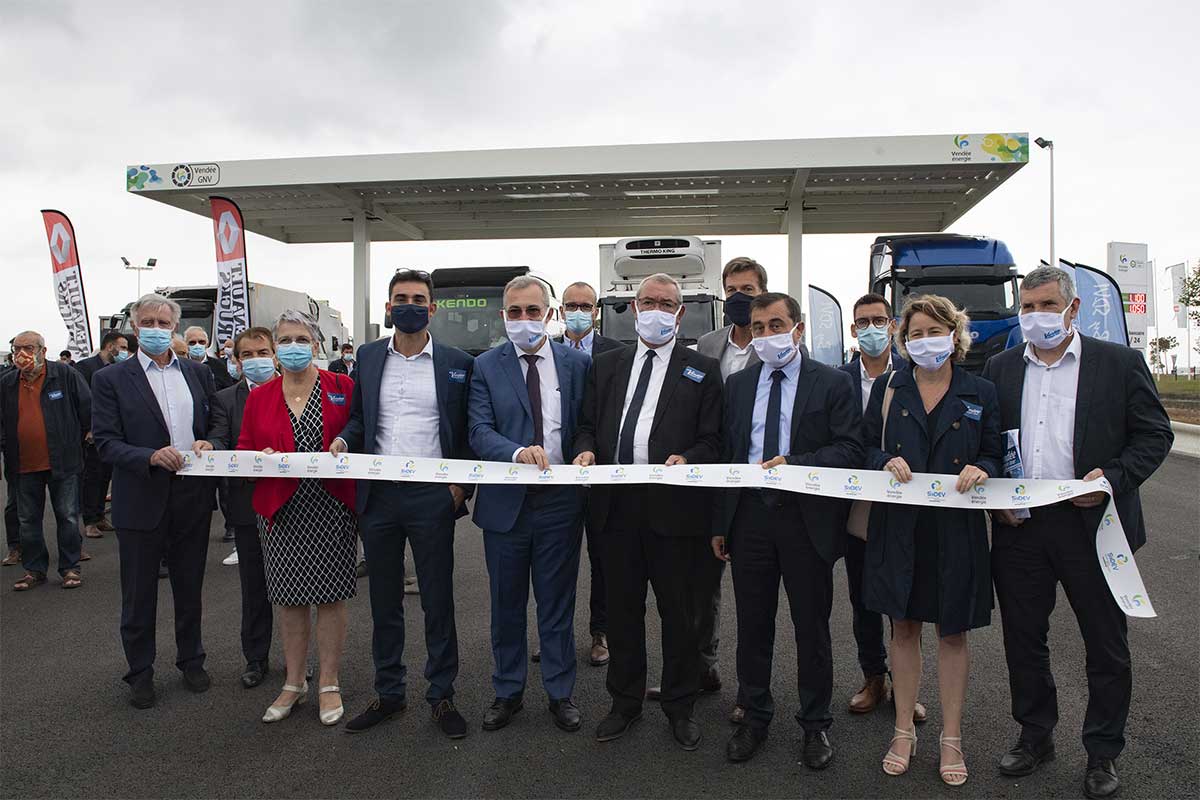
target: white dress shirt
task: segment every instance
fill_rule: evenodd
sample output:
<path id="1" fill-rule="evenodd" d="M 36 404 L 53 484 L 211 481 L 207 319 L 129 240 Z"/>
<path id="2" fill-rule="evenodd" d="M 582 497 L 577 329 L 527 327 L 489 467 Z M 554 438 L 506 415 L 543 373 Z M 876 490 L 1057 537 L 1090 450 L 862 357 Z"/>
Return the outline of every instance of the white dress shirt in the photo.
<path id="1" fill-rule="evenodd" d="M 439 432 L 439 410 L 436 393 L 432 338 L 427 336 L 426 344 L 420 352 L 410 357 L 402 354 L 394 349 L 394 338 L 389 338 L 380 382 L 375 451 L 378 455 L 443 458 Z"/>
<path id="2" fill-rule="evenodd" d="M 748 463 L 759 464 L 764 460 L 763 456 L 767 409 L 773 381 L 772 376 L 774 369 L 764 363 L 757 386 L 752 417 Z M 794 406 L 799 374 L 802 363 L 802 354 L 797 350 L 794 358 L 781 368 L 784 374 L 781 384 L 781 406 L 778 455 L 788 455 L 790 451 L 791 416 Z"/>
<path id="3" fill-rule="evenodd" d="M 1040 360 L 1031 344 L 1027 344 L 1023 355 L 1026 363 L 1021 405 L 1021 457 L 1025 477 L 1035 479 L 1075 479 L 1073 442 L 1081 347 L 1080 336 L 1075 333 L 1061 358 L 1053 364 L 1046 364 Z"/>
<path id="4" fill-rule="evenodd" d="M 740 348 L 734 343 L 733 338 L 734 327 L 730 327 L 727 342 L 720 359 L 720 367 L 723 380 L 727 380 L 729 376 L 745 368 L 753 351 L 752 339 L 745 348 Z"/>
<path id="5" fill-rule="evenodd" d="M 577 341 L 573 340 L 568 336 L 564 336 L 564 344 L 569 347 L 581 350 L 591 356 L 593 346 L 595 331 L 592 327 L 583 338 Z"/>
<path id="6" fill-rule="evenodd" d="M 874 383 L 877 379 L 869 376 L 861 356 L 859 360 L 860 366 L 860 378 L 862 410 L 864 414 L 869 403 L 871 391 Z M 888 362 L 882 375 L 886 375 L 892 368 L 890 351 L 889 353 Z"/>
<path id="7" fill-rule="evenodd" d="M 193 432 L 194 410 L 192 394 L 183 373 L 183 368 L 177 356 L 172 351 L 167 367 L 161 367 L 139 348 L 138 358 L 167 425 L 171 445 L 181 452 L 190 450 L 195 441 Z"/>
<path id="8" fill-rule="evenodd" d="M 559 383 L 552 349 L 548 337 L 543 337 L 541 348 L 529 355 L 519 348 L 515 349 L 523 378 L 527 378 L 529 365 L 524 356 L 533 355 L 538 359 L 537 364 L 542 411 L 543 435 L 543 446 L 550 464 L 563 464 L 562 439 L 562 402 Z M 518 454 L 526 447 L 520 447 L 513 453 L 512 460 L 516 462 Z"/>
<path id="9" fill-rule="evenodd" d="M 645 397 L 635 424 L 633 439 L 634 464 L 649 464 L 648 442 L 665 376 L 677 339 L 673 337 L 667 343 L 653 350 L 655 355 Z M 621 423 L 618 433 L 618 448 L 619 450 L 620 432 L 624 425 L 625 417 L 634 396 L 639 378 L 645 362 L 645 353 L 651 350 L 640 338 L 637 344 L 629 381 L 621 412 Z"/>

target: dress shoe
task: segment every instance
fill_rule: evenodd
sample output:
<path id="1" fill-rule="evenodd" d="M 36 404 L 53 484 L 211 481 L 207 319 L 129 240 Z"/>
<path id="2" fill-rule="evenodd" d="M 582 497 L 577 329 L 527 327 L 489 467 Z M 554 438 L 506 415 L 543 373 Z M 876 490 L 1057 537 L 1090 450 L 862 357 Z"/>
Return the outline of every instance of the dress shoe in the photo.
<path id="1" fill-rule="evenodd" d="M 833 758 L 833 750 L 825 731 L 805 731 L 802 749 L 802 759 L 806 767 L 813 770 L 821 770 L 827 767 Z"/>
<path id="2" fill-rule="evenodd" d="M 701 730 L 698 724 L 690 717 L 680 717 L 671 721 L 672 735 L 684 751 L 696 751 L 701 738 Z"/>
<path id="3" fill-rule="evenodd" d="M 606 634 L 602 633 L 598 633 L 592 635 L 592 643 L 590 653 L 590 664 L 593 666 L 602 666 L 609 663 L 610 655 L 607 643 Z"/>
<path id="4" fill-rule="evenodd" d="M 1052 738 L 1047 737 L 1040 743 L 1032 744 L 1020 739 L 1009 751 L 1002 756 L 999 762 L 999 772 L 1003 775 L 1009 777 L 1023 777 L 1031 774 L 1038 769 L 1041 764 L 1055 760 L 1055 750 Z"/>
<path id="5" fill-rule="evenodd" d="M 20 548 L 10 548 L 5 558 L 0 563 L 3 566 L 8 566 L 17 565 L 22 562 L 22 558 Z"/>
<path id="6" fill-rule="evenodd" d="M 437 723 L 442 733 L 451 739 L 461 739 L 467 735 L 467 723 L 450 699 L 442 699 L 432 710 L 431 719 Z"/>
<path id="7" fill-rule="evenodd" d="M 635 722 L 641 719 L 642 715 L 639 711 L 634 717 L 626 717 L 613 709 L 599 724 L 596 730 L 596 739 L 600 742 L 608 742 L 621 738 Z"/>
<path id="8" fill-rule="evenodd" d="M 389 719 L 396 714 L 402 712 L 406 709 L 406 699 L 402 697 L 380 697 L 371 703 L 368 708 L 347 723 L 343 729 L 348 733 L 356 733 L 363 732 Z"/>
<path id="9" fill-rule="evenodd" d="M 186 687 L 194 693 L 202 693 L 208 691 L 211 685 L 211 680 L 207 672 L 201 666 L 186 667 L 183 671 L 183 681 Z"/>
<path id="10" fill-rule="evenodd" d="M 84 529 L 84 536 L 87 538 L 91 538 L 95 539 L 99 538 L 103 538 L 103 534 L 96 525 L 86 525 Z"/>
<path id="11" fill-rule="evenodd" d="M 88 561 L 92 559 L 92 556 L 85 550 L 81 549 L 80 555 L 78 560 L 82 562 L 84 561 Z"/>
<path id="12" fill-rule="evenodd" d="M 486 731 L 495 731 L 506 727 L 511 721 L 513 716 L 523 708 L 523 698 L 519 696 L 515 698 L 496 698 L 491 706 L 484 713 L 482 724 L 482 729 Z"/>
<path id="13" fill-rule="evenodd" d="M 115 529 L 110 522 L 106 519 L 102 518 L 96 525 L 99 531 L 104 532 L 113 532 Z"/>
<path id="14" fill-rule="evenodd" d="M 1084 794 L 1090 799 L 1107 798 L 1113 796 L 1119 788 L 1120 784 L 1115 767 L 1115 761 L 1111 759 L 1090 758 L 1084 780 Z"/>
<path id="15" fill-rule="evenodd" d="M 735 705 L 730 713 L 729 720 L 732 724 L 739 725 L 744 723 L 745 719 L 745 708 L 740 705 Z"/>
<path id="16" fill-rule="evenodd" d="M 551 701 L 549 707 L 557 727 L 567 732 L 575 732 L 580 729 L 582 721 L 581 712 L 569 697 L 561 700 Z"/>
<path id="17" fill-rule="evenodd" d="M 718 670 L 714 667 L 705 672 L 701 677 L 699 692 L 702 694 L 707 693 L 716 693 L 720 691 L 722 687 L 722 682 Z"/>
<path id="18" fill-rule="evenodd" d="M 742 724 L 737 727 L 727 744 L 726 753 L 728 760 L 732 762 L 742 762 L 750 760 L 767 739 L 767 730 L 753 727 L 749 725 Z"/>
<path id="19" fill-rule="evenodd" d="M 336 685 L 327 685 L 319 688 L 319 695 L 326 694 L 338 694 L 339 704 L 335 707 L 319 711 L 319 718 L 322 724 L 326 726 L 334 726 L 344 717 L 344 705 L 341 701 L 340 692 L 341 694 L 340 686 Z"/>
<path id="20" fill-rule="evenodd" d="M 295 707 L 306 704 L 308 696 L 308 684 L 307 680 L 300 686 L 284 683 L 281 692 L 288 692 L 296 694 L 291 702 L 285 705 L 272 703 L 265 712 L 261 720 L 265 723 L 277 723 L 289 717 Z"/>
<path id="21" fill-rule="evenodd" d="M 131 704 L 137 709 L 149 709 L 155 705 L 156 699 L 152 673 L 148 671 L 141 674 L 131 685 Z"/>
<path id="22" fill-rule="evenodd" d="M 849 712 L 861 714 L 872 712 L 886 697 L 886 674 L 881 674 L 867 677 L 861 689 L 849 700 Z"/>
<path id="23" fill-rule="evenodd" d="M 239 557 L 238 552 L 235 547 L 230 555 L 224 558 L 221 563 L 227 566 L 235 566 L 239 564 Z"/>
<path id="24" fill-rule="evenodd" d="M 661 688 L 660 686 L 648 687 L 645 693 L 645 700 L 653 702 L 660 702 L 662 694 Z"/>
<path id="25" fill-rule="evenodd" d="M 256 687 L 261 684 L 265 677 L 269 672 L 269 665 L 264 661 L 251 661 L 246 664 L 245 669 L 240 678 L 243 686 L 248 689 Z"/>

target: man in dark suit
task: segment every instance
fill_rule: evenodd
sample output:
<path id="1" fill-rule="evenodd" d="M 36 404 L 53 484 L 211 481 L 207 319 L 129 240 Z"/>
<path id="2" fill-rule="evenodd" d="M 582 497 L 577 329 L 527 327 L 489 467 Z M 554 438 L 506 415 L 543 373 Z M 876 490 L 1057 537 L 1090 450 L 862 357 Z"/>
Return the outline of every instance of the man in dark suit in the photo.
<path id="1" fill-rule="evenodd" d="M 211 480 L 198 477 L 181 478 L 174 474 L 183 464 L 183 452 L 213 449 L 206 439 L 210 400 L 214 390 L 211 371 L 194 362 L 176 357 L 169 344 L 181 316 L 178 304 L 162 295 L 150 294 L 141 297 L 129 313 L 140 335 L 138 356 L 97 372 L 93 378 L 93 434 L 101 459 L 113 467 L 112 518 L 118 534 L 121 563 L 122 605 L 121 634 L 129 669 L 124 678 L 132 687 L 131 702 L 138 708 L 149 708 L 156 702 L 153 683 L 159 568 L 165 552 L 174 597 L 177 662 L 187 687 L 194 692 L 205 692 L 210 685 L 201 638 L 202 591 L 213 495 Z"/>
<path id="2" fill-rule="evenodd" d="M 341 345 L 339 357 L 329 363 L 329 370 L 336 373 L 345 374 L 353 378 L 356 376 L 356 362 L 354 358 L 354 349 L 352 343 L 346 342 Z"/>
<path id="3" fill-rule="evenodd" d="M 832 569 L 844 546 L 847 503 L 838 499 L 768 490 L 720 490 L 713 513 L 713 551 L 716 557 L 731 561 L 737 606 L 739 691 L 746 705 L 746 717 L 726 746 L 731 761 L 749 760 L 765 739 L 775 706 L 770 688 L 776 615 L 781 577 L 788 596 L 796 642 L 800 708 L 797 718 L 804 730 L 803 761 L 812 770 L 826 767 L 834 755 L 826 733 L 831 725 L 832 659 L 829 619 L 832 606 Z M 804 327 L 798 302 L 784 293 L 763 293 L 750 303 L 755 349 L 763 363 L 734 374 L 726 384 L 722 462 L 755 464 L 767 469 L 783 465 L 852 468 L 862 465 L 861 413 L 849 376 L 799 353 Z"/>
<path id="4" fill-rule="evenodd" d="M 246 663 L 241 679 L 244 688 L 259 686 L 269 671 L 269 655 L 272 633 L 272 609 L 267 597 L 264 561 L 252 502 L 254 483 L 248 479 L 232 477 L 228 479 L 227 502 L 224 510 L 227 524 L 232 525 L 235 533 L 236 551 L 241 589 L 241 644 Z M 252 327 L 239 334 L 234 341 L 229 355 L 243 376 L 234 386 L 218 391 L 212 401 L 208 440 L 216 450 L 235 449 L 240 436 L 244 407 L 251 391 L 276 376 L 273 363 L 275 352 L 272 331 L 262 327 Z"/>
<path id="5" fill-rule="evenodd" d="M 216 389 L 221 390 L 235 384 L 237 379 L 231 374 L 226 359 L 213 357 L 208 351 L 209 341 L 207 332 L 199 326 L 191 326 L 184 332 L 183 337 L 188 350 L 188 357 L 193 361 L 204 365 L 211 371 Z"/>
<path id="6" fill-rule="evenodd" d="M 602 336 L 594 329 L 599 315 L 598 294 L 590 284 L 580 281 L 571 284 L 564 289 L 560 311 L 566 330 L 561 342 L 594 358 L 611 350 L 625 347 L 621 341 Z M 593 667 L 608 664 L 606 593 L 600 545 L 600 532 L 587 525 L 585 516 L 585 531 L 590 572 L 589 617 L 589 630 L 592 640 L 589 660 Z"/>
<path id="7" fill-rule="evenodd" d="M 641 716 L 646 686 L 645 602 L 647 582 L 653 586 L 662 622 L 663 675 L 661 701 L 676 741 L 686 750 L 697 749 L 701 730 L 691 716 L 700 681 L 693 593 L 702 558 L 708 559 L 707 532 L 711 526 L 707 489 L 638 485 L 625 487 L 595 486 L 590 491 L 589 524 L 602 533 L 607 594 L 610 659 L 606 684 L 614 705 L 595 733 L 599 741 L 617 740 Z M 639 344 L 597 356 L 589 372 L 580 424 L 574 445 L 576 465 L 716 463 L 719 453 L 722 397 L 719 362 L 677 344 L 679 319 L 685 312 L 678 282 L 661 272 L 642 280 L 634 303 Z"/>
<path id="8" fill-rule="evenodd" d="M 527 608 L 530 582 L 534 590 L 541 657 L 542 680 L 556 725 L 569 733 L 580 729 L 581 715 L 573 700 L 576 666 L 573 626 L 583 512 L 582 490 L 576 486 L 480 485 L 473 519 L 484 532 L 484 545 L 490 582 L 494 701 L 483 717 L 483 730 L 502 729 L 522 707 L 527 675 Z M 544 471 L 563 464 L 575 434 L 590 359 L 584 354 L 547 338 L 544 322 L 552 310 L 548 287 L 535 277 L 521 275 L 508 283 L 503 293 L 503 320 L 510 341 L 478 356 L 471 385 L 469 413 L 471 447 L 481 460 L 532 464 Z"/>
<path id="9" fill-rule="evenodd" d="M 81 491 L 81 512 L 85 536 L 89 538 L 102 538 L 104 532 L 114 530 L 105 518 L 105 508 L 112 468 L 101 460 L 93 440 L 84 444 L 84 467 Z M 98 353 L 74 364 L 90 388 L 94 374 L 101 368 L 127 359 L 130 355 L 127 338 L 120 331 L 110 330 L 103 335 Z"/>
<path id="10" fill-rule="evenodd" d="M 424 616 L 427 661 L 424 673 L 429 682 L 426 698 L 439 729 L 451 739 L 466 736 L 466 722 L 454 705 L 454 682 L 460 666 L 453 597 L 454 529 L 456 519 L 467 513 L 465 502 L 473 488 L 445 484 L 364 480 L 357 483 L 357 509 L 368 571 L 373 627 L 372 650 L 378 699 L 345 726 L 348 732 L 364 732 L 406 708 L 404 584 L 404 553 L 406 540 L 411 544 Z M 349 422 L 330 448 L 335 455 L 345 452 L 429 458 L 472 458 L 467 435 L 467 400 L 474 359 L 459 349 L 435 343 L 428 331 L 429 319 L 437 311 L 429 272 L 405 269 L 392 275 L 385 308 L 393 324 L 393 335 L 360 346 Z"/>
<path id="11" fill-rule="evenodd" d="M 1021 329 L 1027 345 L 1007 350 L 989 359 L 982 375 L 998 386 L 1002 429 L 1018 434 L 1022 477 L 1034 479 L 1107 479 L 1132 553 L 1147 541 L 1138 489 L 1167 457 L 1174 435 L 1142 354 L 1129 348 L 1087 337 L 1073 328 L 1080 304 L 1070 274 L 1045 265 L 1030 272 L 1021 283 Z M 1088 797 L 1110 797 L 1120 787 L 1114 763 L 1125 745 L 1124 730 L 1131 700 L 1132 676 L 1126 617 L 1110 593 L 1096 555 L 1095 536 L 1105 505 L 1105 493 L 1095 492 L 1060 504 L 1032 509 L 1026 520 L 1009 511 L 995 512 L 992 552 L 993 577 L 1002 617 L 1014 720 L 1022 726 L 1018 742 L 1000 759 L 1000 772 L 1007 776 L 1026 776 L 1054 756 L 1053 730 L 1059 716 L 1047 638 L 1058 582 L 1063 585 L 1084 639 L 1089 696 L 1082 734 L 1088 760 L 1083 789 Z"/>

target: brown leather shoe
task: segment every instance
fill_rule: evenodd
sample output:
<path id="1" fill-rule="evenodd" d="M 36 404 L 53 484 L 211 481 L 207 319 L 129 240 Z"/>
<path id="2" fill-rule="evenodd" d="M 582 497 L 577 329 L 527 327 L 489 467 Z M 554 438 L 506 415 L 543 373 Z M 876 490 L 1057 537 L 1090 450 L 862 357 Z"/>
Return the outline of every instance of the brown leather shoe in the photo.
<path id="1" fill-rule="evenodd" d="M 592 635 L 592 643 L 590 653 L 590 664 L 593 666 L 602 666 L 609 663 L 610 656 L 605 633 L 598 633 Z"/>
<path id="2" fill-rule="evenodd" d="M 96 525 L 86 525 L 84 531 L 84 536 L 87 538 L 103 538 L 103 534 Z"/>
<path id="3" fill-rule="evenodd" d="M 914 705 L 914 710 L 913 721 L 917 724 L 921 724 L 927 722 L 927 712 L 926 708 L 920 701 L 916 701 Z M 894 698 L 891 685 L 889 684 L 887 692 L 887 699 L 888 703 L 894 705 Z"/>
<path id="4" fill-rule="evenodd" d="M 0 565 L 7 566 L 17 565 L 22 563 L 22 558 L 20 548 L 10 548 L 7 555 L 0 563 Z"/>
<path id="5" fill-rule="evenodd" d="M 864 714 L 872 711 L 887 698 L 886 673 L 867 677 L 863 686 L 849 701 L 849 711 L 858 714 Z"/>

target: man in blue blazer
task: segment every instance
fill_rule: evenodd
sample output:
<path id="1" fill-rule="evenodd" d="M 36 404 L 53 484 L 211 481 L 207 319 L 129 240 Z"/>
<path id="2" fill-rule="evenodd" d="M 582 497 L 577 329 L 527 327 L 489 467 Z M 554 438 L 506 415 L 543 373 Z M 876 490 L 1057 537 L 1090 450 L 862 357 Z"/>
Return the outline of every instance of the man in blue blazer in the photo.
<path id="1" fill-rule="evenodd" d="M 495 668 L 492 676 L 496 699 L 483 718 L 484 730 L 499 730 L 522 708 L 527 672 L 526 614 L 531 577 L 537 607 L 542 677 L 556 725 L 569 733 L 579 729 L 582 716 L 572 700 L 576 671 L 573 623 L 582 530 L 583 502 L 581 487 L 545 485 L 481 485 L 473 519 L 483 530 L 491 598 L 491 637 Z M 535 278 L 521 275 L 505 287 L 503 312 L 509 341 L 478 357 L 470 388 L 469 417 L 471 446 L 481 460 L 533 464 L 548 472 L 567 461 L 578 420 L 590 358 L 582 352 L 547 339 L 544 322 L 551 309 L 547 286 Z"/>
<path id="2" fill-rule="evenodd" d="M 187 687 L 194 692 L 206 692 L 211 682 L 204 668 L 205 654 L 201 639 L 202 591 L 215 486 L 210 479 L 198 477 L 181 478 L 174 473 L 183 466 L 183 452 L 213 449 L 206 439 L 210 399 L 215 390 L 211 369 L 190 360 L 178 358 L 171 350 L 171 337 L 180 320 L 180 306 L 159 294 L 147 294 L 134 305 L 130 314 L 138 332 L 139 351 L 136 356 L 96 372 L 92 380 L 92 434 L 102 462 L 112 465 L 112 520 L 118 536 L 121 565 L 122 604 L 121 635 L 129 669 L 123 679 L 132 686 L 131 703 L 138 708 L 150 708 L 155 702 L 153 676 L 159 568 L 165 554 L 174 600 L 177 661 Z"/>
<path id="3" fill-rule="evenodd" d="M 411 544 L 424 616 L 427 657 L 425 677 L 430 681 L 426 696 L 439 729 L 452 740 L 466 736 L 466 724 L 453 701 L 459 658 L 453 596 L 453 538 L 456 518 L 466 514 L 465 502 L 472 488 L 445 484 L 363 480 L 357 483 L 357 511 L 368 569 L 373 626 L 372 647 L 378 700 L 346 725 L 347 732 L 361 733 L 406 708 L 404 581 L 405 541 Z M 432 299 L 433 283 L 428 272 L 406 269 L 396 272 L 390 281 L 387 308 L 394 335 L 359 347 L 350 420 L 330 449 L 335 456 L 343 452 L 430 458 L 472 458 L 466 435 L 468 389 L 474 359 L 463 351 L 434 342 L 427 328 L 436 307 Z"/>

